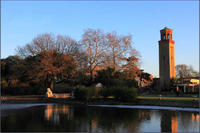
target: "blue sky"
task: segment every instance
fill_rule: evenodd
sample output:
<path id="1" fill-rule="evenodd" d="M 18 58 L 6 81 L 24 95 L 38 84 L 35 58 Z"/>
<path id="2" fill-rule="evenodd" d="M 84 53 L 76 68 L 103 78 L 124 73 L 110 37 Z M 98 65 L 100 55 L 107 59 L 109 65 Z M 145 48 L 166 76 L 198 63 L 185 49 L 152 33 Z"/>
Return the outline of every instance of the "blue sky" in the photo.
<path id="1" fill-rule="evenodd" d="M 58 1 L 60 2 L 52 1 L 39 1 L 35 2 L 27 1 L 19 1 L 15 2 L 11 1 L 3 1 L 1 6 L 1 58 L 16 54 L 15 50 L 18 46 L 22 46 L 31 41 L 36 35 L 48 32 L 58 35 L 59 34 L 68 35 L 77 40 L 80 40 L 83 30 L 88 28 L 101 29 L 105 32 L 109 32 L 116 31 L 120 34 L 132 34 L 133 38 L 133 47 L 137 49 L 140 53 L 142 62 L 141 67 L 145 71 L 154 75 L 155 76 L 159 76 L 158 47 L 158 42 L 160 39 L 160 30 L 166 26 L 173 29 L 173 38 L 175 42 L 175 64 L 183 64 L 192 65 L 197 70 L 199 70 L 199 16 L 198 1 L 175 1 L 177 2 L 169 1 L 128 1 L 124 2 L 120 1 L 111 1 L 107 2 L 95 1 Z"/>

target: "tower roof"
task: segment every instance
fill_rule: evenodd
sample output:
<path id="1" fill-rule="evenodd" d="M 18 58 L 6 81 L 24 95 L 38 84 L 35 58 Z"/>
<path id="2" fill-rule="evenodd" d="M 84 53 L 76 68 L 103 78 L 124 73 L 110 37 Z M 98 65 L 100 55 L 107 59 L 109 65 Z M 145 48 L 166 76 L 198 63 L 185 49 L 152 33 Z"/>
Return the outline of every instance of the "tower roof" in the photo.
<path id="1" fill-rule="evenodd" d="M 159 31 L 164 32 L 168 31 L 172 32 L 173 30 L 167 27 L 163 27 L 165 28 Z"/>

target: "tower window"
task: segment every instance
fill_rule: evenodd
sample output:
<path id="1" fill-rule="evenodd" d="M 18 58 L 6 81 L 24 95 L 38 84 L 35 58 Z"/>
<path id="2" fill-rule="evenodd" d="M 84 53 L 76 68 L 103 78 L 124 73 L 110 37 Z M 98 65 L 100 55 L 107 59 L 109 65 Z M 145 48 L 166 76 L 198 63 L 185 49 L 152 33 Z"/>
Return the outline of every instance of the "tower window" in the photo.
<path id="1" fill-rule="evenodd" d="M 166 38 L 166 35 L 164 33 L 163 35 L 163 40 L 167 39 Z"/>
<path id="2" fill-rule="evenodd" d="M 170 37 L 169 34 L 167 34 L 167 38 L 169 41 Z"/>

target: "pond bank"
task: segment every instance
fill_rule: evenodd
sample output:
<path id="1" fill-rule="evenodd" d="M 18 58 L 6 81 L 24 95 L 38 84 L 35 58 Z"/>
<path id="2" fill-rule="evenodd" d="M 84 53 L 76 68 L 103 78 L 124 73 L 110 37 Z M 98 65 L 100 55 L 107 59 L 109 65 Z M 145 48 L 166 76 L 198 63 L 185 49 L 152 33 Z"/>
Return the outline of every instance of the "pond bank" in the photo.
<path id="1" fill-rule="evenodd" d="M 45 98 L 42 96 L 20 96 L 14 96 L 10 97 L 1 97 L 1 102 L 2 104 L 7 103 L 45 103 L 52 103 L 69 104 L 73 104 L 92 105 L 142 105 L 155 106 L 159 106 L 178 107 L 186 107 L 195 108 L 199 108 L 199 101 L 195 100 L 194 101 L 190 101 L 178 100 L 179 101 L 172 100 L 168 100 L 142 99 L 138 99 L 133 103 L 128 103 L 116 101 L 113 99 L 93 99 L 86 102 L 85 101 L 81 101 L 73 100 L 69 98 L 68 99 L 58 98 Z"/>
<path id="2" fill-rule="evenodd" d="M 139 105 L 87 105 L 93 107 L 97 107 L 112 108 L 121 108 L 136 109 L 149 109 L 153 110 L 151 109 L 156 110 L 173 110 L 182 111 L 186 111 L 199 112 L 200 111 L 199 108 L 193 108 L 183 107 L 185 108 L 181 107 L 176 107 L 160 106 L 155 106 Z"/>

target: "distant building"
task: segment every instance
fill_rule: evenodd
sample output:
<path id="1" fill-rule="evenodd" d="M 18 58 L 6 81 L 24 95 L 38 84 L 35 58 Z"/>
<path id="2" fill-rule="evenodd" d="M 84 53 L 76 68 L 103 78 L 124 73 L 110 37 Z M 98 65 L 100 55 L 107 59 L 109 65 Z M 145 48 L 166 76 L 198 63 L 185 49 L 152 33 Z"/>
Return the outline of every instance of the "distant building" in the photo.
<path id="1" fill-rule="evenodd" d="M 189 83 L 197 85 L 199 84 L 199 79 L 192 78 L 187 80 L 186 81 L 190 80 L 189 81 Z"/>
<path id="2" fill-rule="evenodd" d="M 198 77 L 191 77 L 189 78 L 185 78 L 180 81 L 176 81 L 178 82 L 175 84 L 177 92 L 178 91 L 182 91 L 183 93 L 198 92 L 199 90 L 199 82 L 200 84 L 199 79 Z"/>
<path id="3" fill-rule="evenodd" d="M 160 76 L 159 84 L 161 89 L 164 89 L 169 87 L 170 81 L 171 78 L 175 78 L 175 65 L 174 48 L 174 43 L 175 43 L 172 38 L 172 34 L 173 30 L 166 27 L 164 29 L 160 30 L 161 38 L 161 40 L 159 42 L 159 78 Z"/>

